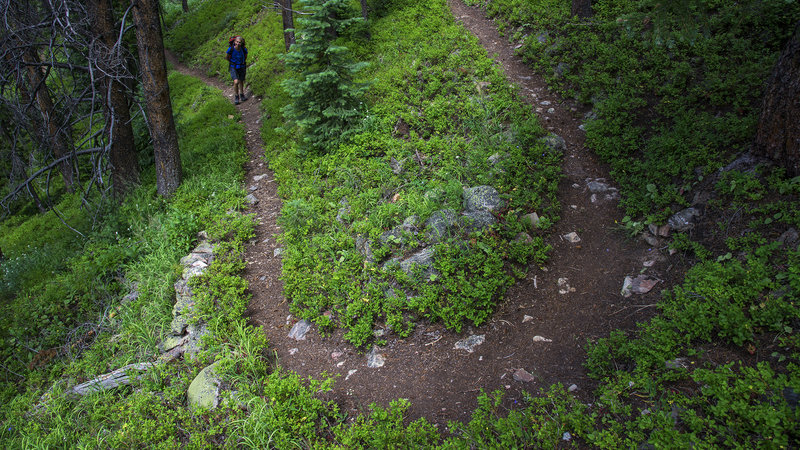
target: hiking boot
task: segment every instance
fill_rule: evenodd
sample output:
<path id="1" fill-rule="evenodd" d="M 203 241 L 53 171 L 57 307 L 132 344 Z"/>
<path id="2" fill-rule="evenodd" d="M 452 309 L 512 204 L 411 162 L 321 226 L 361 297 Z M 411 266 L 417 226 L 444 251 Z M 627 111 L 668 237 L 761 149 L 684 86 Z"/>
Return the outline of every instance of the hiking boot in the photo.
<path id="1" fill-rule="evenodd" d="M 243 92 L 240 97 L 240 101 L 243 102 L 247 100 L 247 98 L 245 94 Z"/>
<path id="2" fill-rule="evenodd" d="M 240 103 L 240 99 L 239 95 L 235 95 L 235 105 L 239 105 Z"/>

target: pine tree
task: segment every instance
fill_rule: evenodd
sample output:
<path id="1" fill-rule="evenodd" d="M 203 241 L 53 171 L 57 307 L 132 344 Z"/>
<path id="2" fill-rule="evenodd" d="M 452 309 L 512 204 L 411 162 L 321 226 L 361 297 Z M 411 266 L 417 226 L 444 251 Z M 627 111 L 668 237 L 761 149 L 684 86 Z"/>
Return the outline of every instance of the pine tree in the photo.
<path id="1" fill-rule="evenodd" d="M 284 81 L 283 86 L 292 98 L 292 103 L 283 108 L 284 118 L 297 124 L 304 134 L 304 140 L 314 151 L 323 151 L 333 148 L 357 130 L 356 126 L 363 114 L 362 96 L 366 89 L 366 84 L 354 82 L 354 76 L 367 64 L 353 62 L 346 47 L 335 44 L 336 39 L 352 25 L 364 19 L 353 16 L 346 0 L 305 0 L 300 2 L 304 10 L 312 14 L 296 19 L 300 26 L 297 42 L 291 46 L 290 52 L 283 56 L 287 67 L 298 73 L 299 77 Z"/>

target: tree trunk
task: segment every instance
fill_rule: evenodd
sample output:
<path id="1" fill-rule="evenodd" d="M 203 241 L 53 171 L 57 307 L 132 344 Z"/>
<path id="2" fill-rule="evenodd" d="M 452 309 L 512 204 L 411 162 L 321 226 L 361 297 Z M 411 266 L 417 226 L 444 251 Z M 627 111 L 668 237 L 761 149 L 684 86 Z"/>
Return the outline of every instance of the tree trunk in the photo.
<path id="1" fill-rule="evenodd" d="M 58 126 L 54 107 L 49 90 L 45 82 L 45 77 L 38 68 L 39 60 L 38 56 L 32 49 L 28 49 L 23 55 L 23 60 L 27 67 L 29 84 L 41 113 L 48 140 L 53 153 L 54 159 L 58 159 L 72 152 L 71 132 L 69 127 L 65 130 Z M 60 169 L 65 186 L 68 192 L 74 192 L 74 175 L 71 162 L 66 160 L 60 164 Z"/>
<path id="2" fill-rule="evenodd" d="M 163 196 L 171 196 L 178 188 L 182 180 L 182 169 L 176 131 L 172 111 L 167 75 L 162 34 L 159 17 L 159 0 L 134 0 L 133 17 L 136 28 L 137 45 L 141 68 L 141 76 L 147 119 L 154 148 L 156 171 L 157 192 Z"/>
<path id="3" fill-rule="evenodd" d="M 593 12 L 591 6 L 591 0 L 572 0 L 571 12 L 572 16 L 577 16 L 582 19 L 588 18 L 592 16 Z"/>
<path id="4" fill-rule="evenodd" d="M 182 9 L 184 13 L 189 12 L 188 0 L 182 0 Z"/>
<path id="5" fill-rule="evenodd" d="M 366 20 L 368 19 L 368 13 L 367 0 L 360 0 L 362 15 L 363 19 Z"/>
<path id="6" fill-rule="evenodd" d="M 753 149 L 754 154 L 768 158 L 786 169 L 788 177 L 800 176 L 800 22 L 798 22 L 791 38 L 784 49 L 767 83 Z"/>
<path id="7" fill-rule="evenodd" d="M 104 97 L 104 110 L 107 122 L 108 137 L 110 141 L 111 178 L 115 197 L 121 199 L 138 183 L 140 170 L 136 153 L 135 144 L 129 109 L 129 102 L 123 86 L 120 81 L 108 76 L 104 76 L 102 82 Z M 112 6 L 110 0 L 91 0 L 93 16 L 94 31 L 100 36 L 103 44 L 99 49 L 101 54 L 98 62 L 106 74 L 115 73 L 113 69 L 119 65 L 124 65 L 125 61 L 118 52 L 113 50 L 118 43 L 115 31 Z"/>
<path id="8" fill-rule="evenodd" d="M 285 46 L 287 53 L 292 45 L 296 42 L 295 39 L 292 7 L 292 0 L 282 0 L 282 15 Z"/>

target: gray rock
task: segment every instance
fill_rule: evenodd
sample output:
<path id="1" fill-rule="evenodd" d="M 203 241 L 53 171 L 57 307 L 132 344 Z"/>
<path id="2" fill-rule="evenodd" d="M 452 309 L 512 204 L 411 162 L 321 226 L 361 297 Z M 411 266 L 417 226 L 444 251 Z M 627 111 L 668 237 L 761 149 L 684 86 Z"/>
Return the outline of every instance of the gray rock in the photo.
<path id="1" fill-rule="evenodd" d="M 528 234 L 524 232 L 521 232 L 517 234 L 518 235 L 514 238 L 513 242 L 529 243 L 533 243 L 533 238 Z"/>
<path id="2" fill-rule="evenodd" d="M 311 326 L 310 322 L 304 319 L 294 324 L 287 337 L 300 341 L 306 339 L 306 335 L 309 330 Z"/>
<path id="3" fill-rule="evenodd" d="M 367 367 L 372 368 L 378 368 L 382 367 L 385 363 L 385 358 L 383 354 L 379 352 L 379 348 L 377 346 L 373 346 L 372 350 L 367 356 Z"/>
<path id="4" fill-rule="evenodd" d="M 542 32 L 536 36 L 536 39 L 539 44 L 545 44 L 547 41 L 549 37 L 548 33 L 546 32 Z"/>
<path id="5" fill-rule="evenodd" d="M 665 368 L 669 369 L 673 369 L 688 368 L 691 364 L 687 358 L 683 357 L 679 357 L 665 362 Z"/>
<path id="6" fill-rule="evenodd" d="M 564 74 L 570 70 L 570 66 L 569 64 L 564 62 L 559 62 L 554 71 L 555 76 L 558 78 L 562 77 Z"/>
<path id="7" fill-rule="evenodd" d="M 495 218 L 489 211 L 481 210 L 476 211 L 467 211 L 463 213 L 461 222 L 464 228 L 469 232 L 479 231 L 487 228 L 497 223 Z"/>
<path id="8" fill-rule="evenodd" d="M 395 175 L 399 175 L 403 170 L 403 161 L 399 161 L 397 160 L 393 157 L 391 157 L 389 163 L 390 167 L 392 171 Z"/>
<path id="9" fill-rule="evenodd" d="M 172 349 L 179 346 L 184 344 L 184 337 L 180 336 L 167 336 L 158 346 L 160 352 L 163 353 L 167 352 Z"/>
<path id="10" fill-rule="evenodd" d="M 191 324 L 187 327 L 188 339 L 185 348 L 185 353 L 191 356 L 196 355 L 206 347 L 203 342 L 203 338 L 208 335 L 211 335 L 205 324 L 199 323 L 197 324 Z"/>
<path id="11" fill-rule="evenodd" d="M 691 207 L 678 212 L 668 219 L 668 225 L 673 229 L 677 231 L 685 231 L 694 227 L 694 218 L 700 215 L 700 212 L 697 208 Z"/>
<path id="12" fill-rule="evenodd" d="M 245 201 L 251 205 L 256 205 L 259 201 L 252 193 L 250 194 L 249 194 L 245 197 Z"/>
<path id="13" fill-rule="evenodd" d="M 526 224 L 528 224 L 531 230 L 535 230 L 539 223 L 541 219 L 536 212 L 533 212 L 522 216 L 521 221 Z"/>
<path id="14" fill-rule="evenodd" d="M 484 185 L 466 189 L 463 191 L 464 206 L 465 211 L 473 211 L 480 210 L 493 211 L 500 208 L 502 204 L 498 191 L 490 186 Z"/>
<path id="15" fill-rule="evenodd" d="M 487 161 L 491 166 L 495 166 L 496 165 L 502 161 L 503 157 L 500 153 L 495 153 L 489 157 Z"/>
<path id="16" fill-rule="evenodd" d="M 649 231 L 655 236 L 668 237 L 671 229 L 669 225 L 664 225 L 660 226 L 651 223 L 648 226 Z"/>
<path id="17" fill-rule="evenodd" d="M 423 276 L 426 280 L 436 273 L 436 272 L 433 266 L 434 255 L 435 251 L 433 247 L 427 247 L 410 256 L 404 260 L 399 261 L 400 268 L 405 272 L 412 275 L 414 266 L 419 266 L 422 270 Z"/>
<path id="18" fill-rule="evenodd" d="M 571 232 L 562 236 L 564 239 L 571 243 L 577 243 L 581 241 L 581 239 L 576 232 Z"/>
<path id="19" fill-rule="evenodd" d="M 485 340 L 485 335 L 472 335 L 464 339 L 457 341 L 454 346 L 455 349 L 464 350 L 470 353 L 473 353 L 475 347 L 482 344 Z"/>
<path id="20" fill-rule="evenodd" d="M 188 315 L 176 315 L 173 319 L 170 326 L 170 333 L 175 336 L 180 336 L 184 334 L 189 324 L 189 319 Z"/>
<path id="21" fill-rule="evenodd" d="M 187 399 L 190 406 L 194 408 L 213 409 L 219 406 L 220 380 L 215 370 L 218 363 L 215 363 L 202 370 L 192 382 L 189 387 L 187 393 Z"/>
<path id="22" fill-rule="evenodd" d="M 280 256 L 283 252 L 283 248 L 278 247 L 273 250 L 273 256 L 276 257 Z"/>
<path id="23" fill-rule="evenodd" d="M 450 235 L 452 227 L 455 225 L 457 217 L 456 213 L 451 209 L 442 209 L 444 210 L 435 211 L 428 219 L 425 223 L 425 227 L 427 231 L 428 240 L 432 242 L 439 242 Z"/>
<path id="24" fill-rule="evenodd" d="M 632 294 L 644 294 L 650 291 L 660 280 L 647 275 L 639 275 L 634 278 L 629 276 L 625 278 L 621 292 L 622 295 L 627 298 Z"/>
<path id="25" fill-rule="evenodd" d="M 342 198 L 339 203 L 341 206 L 337 213 L 336 219 L 338 223 L 345 224 L 350 213 L 351 209 L 349 204 L 346 198 Z"/>
<path id="26" fill-rule="evenodd" d="M 522 368 L 518 368 L 520 369 L 515 370 L 512 376 L 515 381 L 524 382 L 531 382 L 535 380 L 534 376 Z"/>
<path id="27" fill-rule="evenodd" d="M 371 247 L 370 240 L 363 236 L 357 236 L 355 240 L 356 250 L 363 255 L 368 262 L 374 262 L 375 260 Z"/>
<path id="28" fill-rule="evenodd" d="M 798 241 L 800 237 L 797 230 L 793 228 L 786 231 L 778 238 L 778 242 L 779 242 L 785 246 L 791 248 L 796 248 Z"/>
<path id="29" fill-rule="evenodd" d="M 565 140 L 561 137 L 554 134 L 549 135 L 539 139 L 538 141 L 544 144 L 545 147 L 551 150 L 556 152 L 565 153 L 567 149 Z"/>
<path id="30" fill-rule="evenodd" d="M 654 247 L 660 247 L 661 245 L 661 240 L 657 237 L 649 233 L 643 233 L 642 235 L 642 239 L 650 245 Z"/>
<path id="31" fill-rule="evenodd" d="M 443 199 L 445 192 L 442 188 L 434 188 L 424 193 L 424 198 L 433 202 L 439 202 Z"/>

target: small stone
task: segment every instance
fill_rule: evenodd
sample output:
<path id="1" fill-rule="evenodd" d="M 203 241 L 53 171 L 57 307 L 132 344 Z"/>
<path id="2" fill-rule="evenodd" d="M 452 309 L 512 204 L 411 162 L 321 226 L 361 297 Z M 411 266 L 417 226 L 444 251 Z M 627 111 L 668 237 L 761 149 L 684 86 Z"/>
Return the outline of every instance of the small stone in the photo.
<path id="1" fill-rule="evenodd" d="M 570 243 L 576 243 L 581 241 L 580 237 L 578 236 L 576 232 L 571 232 L 562 236 Z"/>
<path id="2" fill-rule="evenodd" d="M 331 353 L 331 357 L 334 361 L 339 359 L 344 353 L 340 351 L 336 351 Z"/>
<path id="3" fill-rule="evenodd" d="M 520 369 L 515 370 L 513 374 L 513 378 L 515 381 L 524 382 L 530 382 L 534 381 L 534 377 L 528 372 L 524 369 L 520 368 Z"/>
<path id="4" fill-rule="evenodd" d="M 532 243 L 533 242 L 533 238 L 528 234 L 524 232 L 519 232 L 521 233 L 518 233 L 514 240 L 514 242 L 528 243 Z"/>
<path id="5" fill-rule="evenodd" d="M 522 322 L 523 323 L 525 323 L 533 320 L 533 317 L 528 315 L 524 315 Z"/>
<path id="6" fill-rule="evenodd" d="M 306 339 L 306 335 L 309 330 L 311 326 L 310 322 L 304 319 L 298 322 L 293 326 L 288 335 L 288 337 L 299 341 Z"/>
<path id="7" fill-rule="evenodd" d="M 552 340 L 539 335 L 537 335 L 533 337 L 532 341 L 535 342 L 552 342 Z"/>
<path id="8" fill-rule="evenodd" d="M 531 229 L 535 229 L 540 221 L 540 218 L 536 212 L 531 213 L 523 216 L 522 219 L 523 223 L 529 223 Z"/>
<path id="9" fill-rule="evenodd" d="M 279 247 L 277 248 L 275 248 L 273 252 L 273 256 L 276 257 L 280 256 L 283 252 L 283 249 Z"/>
<path id="10" fill-rule="evenodd" d="M 368 361 L 367 362 L 367 366 L 370 368 L 378 368 L 382 367 L 385 363 L 385 358 L 383 354 L 379 353 L 379 348 L 376 346 L 374 346 L 371 352 L 367 356 Z"/>
<path id="11" fill-rule="evenodd" d="M 289 354 L 291 355 L 295 355 L 299 350 L 298 348 L 292 348 L 289 350 Z"/>
<path id="12" fill-rule="evenodd" d="M 257 175 L 253 177 L 253 179 L 256 183 L 257 182 L 268 176 L 265 174 L 261 174 L 263 175 Z"/>
<path id="13" fill-rule="evenodd" d="M 562 440 L 566 441 L 570 441 L 572 437 L 570 433 L 568 432 L 564 432 L 562 436 Z"/>
<path id="14" fill-rule="evenodd" d="M 473 352 L 475 347 L 482 344 L 485 340 L 485 335 L 472 335 L 468 337 L 455 343 L 454 348 L 461 350 L 465 350 L 469 353 Z"/>
<path id="15" fill-rule="evenodd" d="M 665 367 L 668 369 L 676 369 L 685 368 L 689 367 L 690 364 L 687 359 L 683 357 L 679 357 L 665 362 Z"/>
<path id="16" fill-rule="evenodd" d="M 576 288 L 569 286 L 568 282 L 568 278 L 559 278 L 557 282 L 559 290 L 559 293 L 563 295 L 568 293 L 575 292 Z"/>
<path id="17" fill-rule="evenodd" d="M 568 391 L 570 392 L 574 392 L 578 390 L 578 386 L 575 384 L 573 384 L 569 386 Z"/>
<path id="18" fill-rule="evenodd" d="M 349 369 L 347 376 L 345 377 L 345 381 L 347 381 L 351 376 L 357 372 L 357 369 L 351 369 L 350 371 Z"/>

